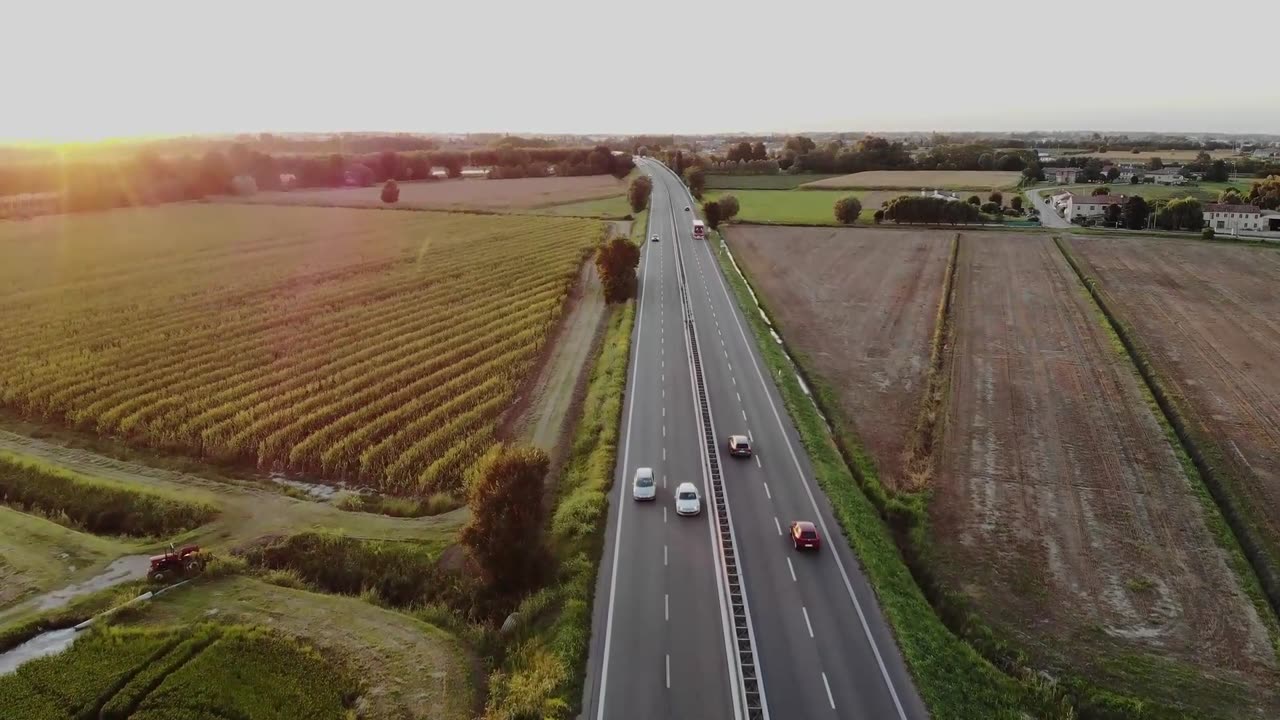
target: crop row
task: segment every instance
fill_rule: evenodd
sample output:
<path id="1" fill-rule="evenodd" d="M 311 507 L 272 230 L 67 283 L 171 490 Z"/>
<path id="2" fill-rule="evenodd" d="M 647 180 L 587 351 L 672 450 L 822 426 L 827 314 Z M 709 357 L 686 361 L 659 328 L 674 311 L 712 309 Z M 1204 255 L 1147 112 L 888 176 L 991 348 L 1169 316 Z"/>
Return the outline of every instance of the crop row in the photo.
<path id="1" fill-rule="evenodd" d="M 123 216 L 79 217 L 62 236 L 70 266 L 48 276 L 18 277 L 12 293 L 0 293 L 0 321 L 23 318 L 0 353 L 0 403 L 21 413 L 120 438 L 133 445 L 351 480 L 406 492 L 456 488 L 470 465 L 495 443 L 494 429 L 541 353 L 588 251 L 600 236 L 597 223 L 563 218 L 493 217 L 275 208 L 271 223 L 257 223 L 265 209 L 239 206 L 168 208 L 130 220 Z M 175 233 L 193 236 L 189 248 L 174 240 Z M 227 235 L 220 237 L 208 223 L 222 223 Z"/>

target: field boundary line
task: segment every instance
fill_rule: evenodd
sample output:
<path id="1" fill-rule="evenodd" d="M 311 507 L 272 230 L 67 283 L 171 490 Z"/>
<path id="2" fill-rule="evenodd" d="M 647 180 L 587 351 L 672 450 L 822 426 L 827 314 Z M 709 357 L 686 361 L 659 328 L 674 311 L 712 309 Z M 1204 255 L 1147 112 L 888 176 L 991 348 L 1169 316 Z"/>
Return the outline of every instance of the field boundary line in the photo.
<path id="1" fill-rule="evenodd" d="M 1280 619 L 1280 581 L 1275 562 L 1262 538 L 1248 525 L 1246 513 L 1229 488 L 1234 479 L 1223 476 L 1202 448 L 1202 444 L 1219 453 L 1216 442 L 1200 439 L 1180 412 L 1163 379 L 1135 339 L 1138 334 L 1114 313 L 1099 282 L 1085 272 L 1060 236 L 1054 236 L 1054 243 L 1095 303 L 1120 341 L 1178 440 L 1198 472 L 1201 483 L 1206 487 L 1253 570 L 1274 615 Z"/>

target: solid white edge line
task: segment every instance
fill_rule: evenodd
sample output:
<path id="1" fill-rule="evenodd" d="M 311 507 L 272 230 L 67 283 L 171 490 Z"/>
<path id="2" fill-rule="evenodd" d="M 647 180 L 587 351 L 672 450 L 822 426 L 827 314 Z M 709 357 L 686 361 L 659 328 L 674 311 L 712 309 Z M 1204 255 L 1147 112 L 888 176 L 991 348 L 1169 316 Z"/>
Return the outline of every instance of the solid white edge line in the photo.
<path id="1" fill-rule="evenodd" d="M 610 657 L 613 619 L 616 594 L 616 586 L 623 521 L 625 508 L 629 504 L 623 499 L 626 471 L 629 465 L 629 448 L 633 426 L 635 398 L 639 393 L 633 392 L 629 400 L 626 437 L 621 475 L 615 480 L 618 487 L 618 516 L 615 533 L 606 621 L 604 651 L 598 696 L 597 715 L 598 720 L 604 720 L 604 713 Z M 638 374 L 640 346 L 639 339 L 642 332 L 644 312 L 644 303 L 647 287 L 649 259 L 652 253 L 646 252 L 644 266 L 642 273 L 641 293 L 638 304 L 637 316 L 632 353 L 632 374 L 630 383 L 633 388 Z M 646 221 L 646 233 L 651 226 L 652 214 Z"/>
<path id="2" fill-rule="evenodd" d="M 808 632 L 811 638 L 815 637 L 812 625 L 809 617 L 807 613 L 807 608 L 802 605 L 802 610 Z"/>
<path id="3" fill-rule="evenodd" d="M 735 659 L 734 632 L 731 621 L 728 601 L 727 576 L 724 565 L 724 560 L 717 535 L 716 523 L 707 522 L 707 528 L 717 575 L 716 581 L 717 597 L 720 605 L 726 664 L 730 682 L 731 698 L 735 720 L 741 720 L 744 714 L 745 684 L 740 659 Z M 687 364 L 691 385 L 690 399 L 696 423 L 701 427 L 702 422 L 696 388 L 696 376 L 693 368 L 692 351 L 688 332 L 681 332 L 689 360 Z M 698 442 L 704 497 L 710 484 L 709 474 L 710 462 L 709 450 L 703 442 Z M 678 265 L 680 251 L 679 228 L 675 218 L 674 204 L 668 206 L 672 215 L 675 249 Z M 757 662 L 757 678 L 766 720 L 768 719 L 768 710 L 764 698 L 763 682 L 759 674 L 759 665 Z M 749 608 L 744 597 L 744 607 L 748 617 L 748 633 L 755 635 L 750 623 Z M 684 318 L 685 305 L 682 301 L 681 313 Z M 719 515 L 713 504 L 711 514 Z M 716 436 L 712 417 L 712 436 Z M 732 538 L 732 523 L 730 519 L 730 530 Z"/>
<path id="4" fill-rule="evenodd" d="M 816 519 L 824 536 L 834 537 L 828 530 L 809 482 L 799 462 L 797 454 L 780 416 L 779 412 L 761 372 L 754 347 L 748 339 L 737 312 L 733 312 L 733 316 L 758 378 L 763 388 L 779 430 L 784 438 L 794 466 L 814 510 Z M 864 610 L 854 591 L 847 571 L 837 552 L 832 553 L 848 594 L 855 608 L 862 629 L 875 657 L 880 673 L 893 701 L 899 720 L 907 720 L 906 714 L 875 639 L 872 635 Z M 736 301 L 731 299 L 722 273 L 715 273 L 726 301 L 737 309 Z M 706 250 L 710 258 L 709 246 Z"/>

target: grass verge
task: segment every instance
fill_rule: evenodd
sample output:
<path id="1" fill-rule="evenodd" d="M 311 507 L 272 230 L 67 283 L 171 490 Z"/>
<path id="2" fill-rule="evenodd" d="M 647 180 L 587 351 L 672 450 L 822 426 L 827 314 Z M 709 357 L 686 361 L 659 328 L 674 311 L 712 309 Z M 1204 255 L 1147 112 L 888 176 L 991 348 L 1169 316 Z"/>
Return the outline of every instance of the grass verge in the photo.
<path id="1" fill-rule="evenodd" d="M 584 670 L 590 641 L 592 601 L 616 459 L 620 422 L 636 308 L 634 302 L 612 312 L 601 348 L 593 369 L 568 461 L 556 490 L 557 502 L 549 530 L 558 568 L 554 583 L 526 599 L 519 608 L 516 626 L 508 631 L 507 651 L 489 680 L 489 698 L 484 716 L 490 720 L 514 720 L 531 717 L 553 720 L 570 717 L 581 701 Z M 634 227 L 644 227 L 639 220 Z"/>
<path id="2" fill-rule="evenodd" d="M 881 517 L 881 512 L 905 518 L 923 518 L 924 494 L 911 495 L 907 505 L 881 487 L 872 462 L 838 414 L 822 415 L 818 406 L 835 407 L 832 390 L 806 374 L 803 386 L 798 373 L 803 367 L 794 365 L 759 313 L 751 312 L 757 298 L 721 243 L 714 244 L 719 262 L 755 335 L 757 343 L 812 460 L 816 478 L 829 498 L 845 535 L 871 581 L 922 696 L 934 717 L 977 720 L 1072 717 L 1068 703 L 1055 696 L 1036 675 L 1016 680 L 986 661 L 972 646 L 951 632 L 940 618 L 921 589 Z M 925 532 L 919 522 L 913 532 Z"/>
<path id="3" fill-rule="evenodd" d="M 193 529 L 214 519 L 218 512 L 212 505 L 184 500 L 151 491 L 145 491 L 66 471 L 39 461 L 0 450 L 0 502 L 20 511 L 42 516 L 71 527 L 99 535 L 125 535 L 137 537 L 169 537 Z"/>

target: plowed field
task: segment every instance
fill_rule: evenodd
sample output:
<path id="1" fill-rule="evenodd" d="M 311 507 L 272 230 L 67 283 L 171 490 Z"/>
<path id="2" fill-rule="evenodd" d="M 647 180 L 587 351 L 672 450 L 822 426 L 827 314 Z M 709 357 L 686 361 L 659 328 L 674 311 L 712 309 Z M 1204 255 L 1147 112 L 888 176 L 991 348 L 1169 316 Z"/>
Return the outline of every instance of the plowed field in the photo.
<path id="1" fill-rule="evenodd" d="M 298 190 L 285 192 L 264 192 L 246 197 L 226 196 L 217 199 L 226 202 L 289 205 L 308 205 L 350 207 L 391 207 L 417 209 L 453 210 L 466 209 L 489 210 L 524 209 L 616 196 L 626 192 L 627 184 L 609 175 L 592 176 L 506 179 L 460 179 L 431 182 L 408 182 L 400 184 L 399 201 L 393 204 L 386 204 L 381 199 L 381 187 Z"/>
<path id="2" fill-rule="evenodd" d="M 1112 309 L 1137 331 L 1137 339 L 1172 391 L 1180 412 L 1209 447 L 1203 447 L 1230 484 L 1269 548 L 1273 564 L 1280 563 L 1280 253 L 1270 249 L 1188 242 L 1094 239 L 1072 241 L 1073 252 L 1087 272 L 1099 281 Z"/>
<path id="3" fill-rule="evenodd" d="M 1048 238 L 994 235 L 962 241 L 957 267 L 954 324 L 955 345 L 947 429 L 938 455 L 939 475 L 932 510 L 941 570 L 948 583 L 963 592 L 1000 634 L 1018 638 L 1039 664 L 1085 674 L 1101 684 L 1180 704 L 1193 701 L 1237 718 L 1259 710 L 1280 711 L 1274 688 L 1276 662 L 1268 631 L 1213 533 L 1219 516 L 1202 501 L 1152 410 L 1134 368 L 1113 339 L 1065 259 Z"/>
<path id="4" fill-rule="evenodd" d="M 728 231 L 728 243 L 754 284 L 763 291 L 765 302 L 791 345 L 806 356 L 808 366 L 830 382 L 858 435 L 877 463 L 882 480 L 896 486 L 905 440 L 913 421 L 929 357 L 929 342 L 933 329 L 953 233 L 795 228 L 732 227 Z"/>

